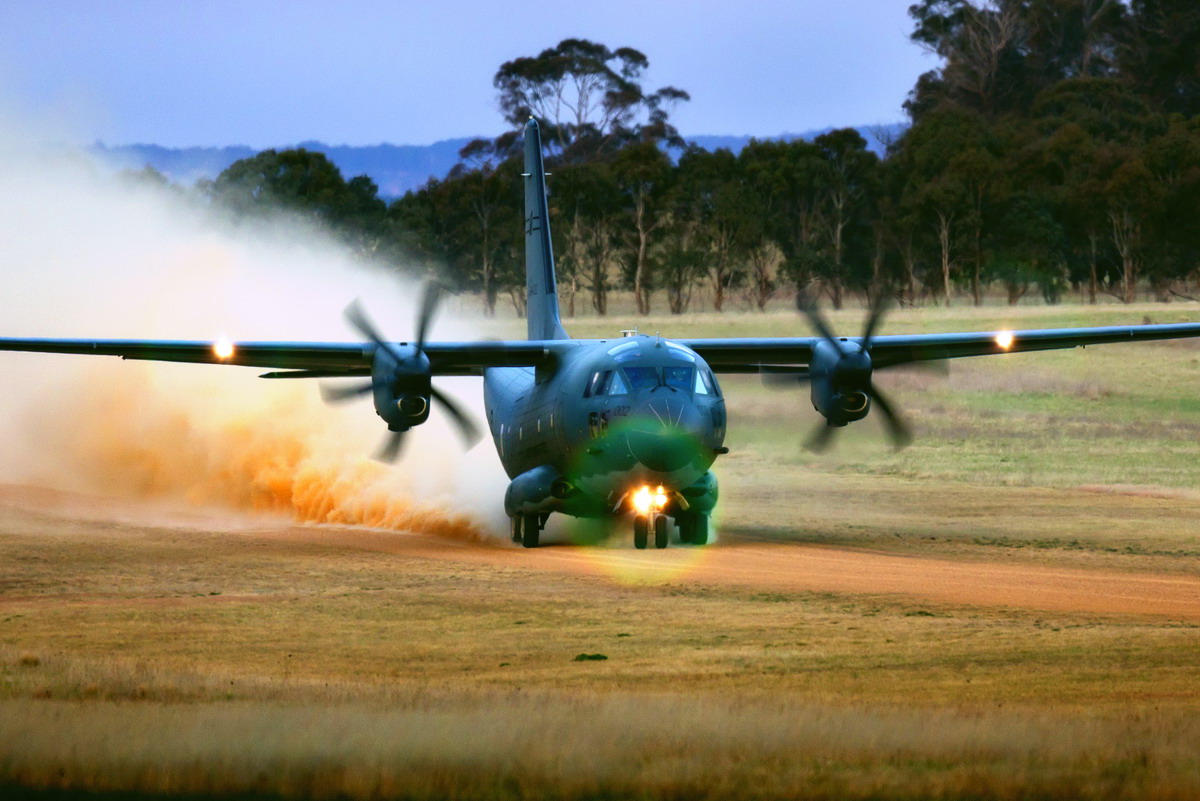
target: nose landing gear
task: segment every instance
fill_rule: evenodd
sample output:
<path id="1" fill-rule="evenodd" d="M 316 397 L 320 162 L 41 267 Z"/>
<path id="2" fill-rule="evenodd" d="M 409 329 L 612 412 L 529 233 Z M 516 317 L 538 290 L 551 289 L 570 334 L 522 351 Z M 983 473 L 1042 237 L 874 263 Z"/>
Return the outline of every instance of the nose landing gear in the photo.
<path id="1" fill-rule="evenodd" d="M 650 534 L 653 529 L 655 547 L 659 549 L 667 548 L 669 541 L 668 517 L 663 514 L 649 513 L 647 514 L 637 514 L 634 519 L 634 546 L 639 550 L 647 548 Z M 674 518 L 680 533 L 680 541 L 685 544 L 704 545 L 708 543 L 708 516 L 700 513 L 679 512 Z"/>
<path id="2" fill-rule="evenodd" d="M 666 516 L 662 514 L 649 513 L 647 514 L 637 514 L 634 519 L 634 544 L 636 549 L 645 549 L 648 544 L 650 532 L 653 528 L 655 547 L 659 549 L 667 548 L 669 539 L 668 534 L 668 521 Z"/>

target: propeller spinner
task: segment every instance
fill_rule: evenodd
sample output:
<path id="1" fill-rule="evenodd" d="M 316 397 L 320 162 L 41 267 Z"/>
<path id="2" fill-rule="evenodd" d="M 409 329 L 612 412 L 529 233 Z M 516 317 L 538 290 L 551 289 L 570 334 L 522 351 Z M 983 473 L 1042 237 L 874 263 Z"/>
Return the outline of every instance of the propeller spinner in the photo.
<path id="1" fill-rule="evenodd" d="M 343 387 L 321 386 L 322 395 L 326 402 L 333 404 L 351 401 L 372 393 L 377 414 L 387 423 L 390 433 L 375 456 L 379 461 L 394 462 L 401 452 L 407 431 L 428 419 L 431 400 L 439 404 L 453 419 L 468 450 L 480 440 L 480 428 L 459 403 L 432 386 L 430 361 L 424 349 L 427 335 L 441 299 L 442 288 L 431 281 L 425 287 L 419 308 L 415 343 L 403 345 L 385 340 L 356 299 L 344 312 L 347 320 L 356 330 L 375 345 L 370 382 Z"/>

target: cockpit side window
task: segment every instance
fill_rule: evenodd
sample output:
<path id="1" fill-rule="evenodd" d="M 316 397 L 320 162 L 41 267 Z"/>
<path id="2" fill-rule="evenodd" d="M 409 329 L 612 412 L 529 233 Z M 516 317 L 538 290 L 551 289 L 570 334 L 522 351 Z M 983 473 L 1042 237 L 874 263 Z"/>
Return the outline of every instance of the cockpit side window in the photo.
<path id="1" fill-rule="evenodd" d="M 694 381 L 693 392 L 697 395 L 706 395 L 710 394 L 706 384 L 703 379 L 704 371 L 700 370 L 697 370 L 694 377 Z"/>
<path id="2" fill-rule="evenodd" d="M 660 385 L 659 371 L 657 367 L 638 366 L 636 367 L 625 367 L 624 371 L 634 392 L 642 390 L 656 387 Z"/>
<path id="3" fill-rule="evenodd" d="M 596 371 L 591 377 L 585 387 L 583 397 L 587 398 L 597 396 L 603 393 L 603 386 L 607 381 L 610 376 L 610 372 L 604 372 Z"/>
<path id="4" fill-rule="evenodd" d="M 692 388 L 694 367 L 688 366 L 668 366 L 664 368 L 664 382 L 668 387 L 689 392 Z"/>
<path id="5" fill-rule="evenodd" d="M 604 390 L 604 394 L 611 395 L 621 395 L 628 394 L 629 390 L 625 381 L 622 377 L 619 371 L 613 371 L 611 377 L 611 381 L 606 383 Z"/>
<path id="6" fill-rule="evenodd" d="M 717 387 L 715 380 L 711 372 L 707 369 L 702 369 L 697 371 L 709 392 L 711 394 L 720 397 L 720 392 Z"/>

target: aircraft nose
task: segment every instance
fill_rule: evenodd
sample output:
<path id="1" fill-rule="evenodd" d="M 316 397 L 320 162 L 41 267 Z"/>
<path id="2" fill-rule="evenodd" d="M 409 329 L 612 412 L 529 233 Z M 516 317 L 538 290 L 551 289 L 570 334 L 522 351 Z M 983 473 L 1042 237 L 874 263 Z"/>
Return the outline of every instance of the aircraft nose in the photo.
<path id="1" fill-rule="evenodd" d="M 699 453 L 703 422 L 703 418 L 691 399 L 681 394 L 664 394 L 658 391 L 636 407 L 627 438 L 632 456 L 651 470 L 667 473 L 681 469 L 693 461 Z"/>

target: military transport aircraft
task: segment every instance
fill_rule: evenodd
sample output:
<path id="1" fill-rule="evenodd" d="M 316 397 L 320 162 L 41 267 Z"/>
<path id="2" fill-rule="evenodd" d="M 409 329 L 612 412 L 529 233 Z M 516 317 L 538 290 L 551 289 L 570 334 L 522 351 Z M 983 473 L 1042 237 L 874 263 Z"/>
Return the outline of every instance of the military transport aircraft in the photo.
<path id="1" fill-rule="evenodd" d="M 1200 324 L 876 336 L 884 305 L 873 303 L 862 337 L 836 336 L 808 301 L 799 302 L 817 337 L 672 340 L 629 332 L 615 339 L 570 340 L 560 320 L 539 126 L 532 118 L 525 127 L 525 236 L 528 340 L 491 342 L 432 342 L 425 338 L 440 295 L 434 287 L 425 291 L 413 342 L 387 341 L 355 302 L 345 317 L 368 340 L 360 343 L 218 342 L 127 340 L 0 339 L 0 350 L 109 355 L 131 359 L 270 367 L 264 378 L 370 378 L 351 386 L 323 385 L 324 397 L 333 403 L 371 394 L 376 412 L 392 431 L 379 457 L 395 459 L 406 431 L 428 420 L 431 400 L 445 409 L 472 445 L 478 430 L 464 410 L 430 383 L 434 376 L 482 375 L 487 423 L 510 482 L 504 501 L 515 541 L 534 548 L 551 513 L 585 517 L 632 516 L 635 547 L 644 549 L 652 535 L 657 548 L 667 547 L 671 519 L 683 543 L 703 545 L 709 540 L 709 517 L 718 499 L 718 484 L 710 468 L 722 453 L 727 423 L 725 398 L 714 373 L 752 373 L 809 386 L 812 403 L 825 420 L 809 446 L 822 449 L 836 429 L 864 418 L 875 406 L 896 445 L 907 444 L 911 433 L 886 396 L 872 382 L 872 370 L 962 357 L 1200 336 Z"/>

